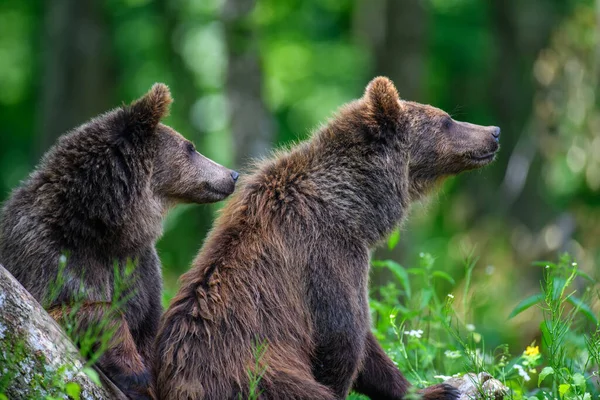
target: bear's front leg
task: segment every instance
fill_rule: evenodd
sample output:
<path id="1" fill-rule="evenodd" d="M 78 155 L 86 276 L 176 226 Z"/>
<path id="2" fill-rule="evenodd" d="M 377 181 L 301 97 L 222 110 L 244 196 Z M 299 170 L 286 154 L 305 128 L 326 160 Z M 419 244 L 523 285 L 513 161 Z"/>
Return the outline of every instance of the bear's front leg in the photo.
<path id="1" fill-rule="evenodd" d="M 312 361 L 312 369 L 315 379 L 320 383 L 330 388 L 338 399 L 345 399 L 351 388 L 364 352 L 364 339 L 368 325 L 368 319 L 358 302 L 347 295 L 347 291 L 340 289 L 340 283 L 334 284 L 327 284 L 326 294 L 321 292 L 320 296 L 314 297 L 313 308 L 313 334 L 315 346 Z"/>
<path id="2" fill-rule="evenodd" d="M 162 311 L 161 299 L 162 285 L 162 278 L 160 268 L 160 261 L 154 248 L 150 247 L 141 252 L 137 266 L 135 270 L 135 275 L 132 281 L 136 283 L 135 292 L 125 306 L 125 312 L 124 316 L 129 325 L 131 332 L 139 353 L 142 357 L 145 365 L 149 370 L 153 368 L 155 355 L 154 341 L 157 334 Z"/>
<path id="3" fill-rule="evenodd" d="M 365 344 L 365 354 L 361 368 L 359 372 L 353 388 L 357 392 L 365 395 L 372 399 L 379 399 L 400 400 L 407 392 L 410 385 L 408 381 L 397 368 L 381 347 L 372 333 L 368 332 Z"/>
<path id="4" fill-rule="evenodd" d="M 368 332 L 365 344 L 365 355 L 362 365 L 355 382 L 353 389 L 359 393 L 366 395 L 372 400 L 402 400 L 407 392 L 411 385 L 387 355 L 371 332 Z M 439 384 L 417 391 L 424 400 L 454 400 L 458 399 L 459 395 L 458 391 L 450 385 L 443 384 Z"/>
<path id="5" fill-rule="evenodd" d="M 324 254 L 317 252 L 310 254 L 309 259 L 310 270 L 309 275 L 308 297 L 312 323 L 312 335 L 315 348 L 312 357 L 312 371 L 316 380 L 331 389 L 337 398 L 345 399 L 350 391 L 364 355 L 365 338 L 368 332 L 370 324 L 367 291 L 366 287 L 369 267 L 369 254 L 365 247 L 358 246 L 353 242 L 346 242 L 337 237 L 333 238 L 320 237 L 320 244 L 331 250 Z M 331 245 L 324 244 L 331 239 Z"/>
<path id="6" fill-rule="evenodd" d="M 346 398 L 352 386 L 353 381 L 358 369 L 360 359 L 359 355 L 363 352 L 363 346 L 351 332 L 343 331 L 334 331 L 319 335 L 319 344 L 316 348 L 314 356 L 312 368 L 315 379 L 320 383 L 330 388 L 337 398 L 342 399 Z"/>

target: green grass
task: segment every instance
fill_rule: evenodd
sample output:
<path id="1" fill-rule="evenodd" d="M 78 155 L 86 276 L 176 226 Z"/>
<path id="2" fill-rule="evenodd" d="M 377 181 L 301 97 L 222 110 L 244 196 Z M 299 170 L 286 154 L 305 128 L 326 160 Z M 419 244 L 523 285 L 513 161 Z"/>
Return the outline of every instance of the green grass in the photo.
<path id="1" fill-rule="evenodd" d="M 265 363 L 263 359 L 268 347 L 268 343 L 257 339 L 254 340 L 252 350 L 255 363 L 247 372 L 249 378 L 248 389 L 249 394 L 247 400 L 255 400 L 259 399 L 261 394 L 260 383 L 268 367 Z M 240 395 L 240 400 L 244 400 Z"/>

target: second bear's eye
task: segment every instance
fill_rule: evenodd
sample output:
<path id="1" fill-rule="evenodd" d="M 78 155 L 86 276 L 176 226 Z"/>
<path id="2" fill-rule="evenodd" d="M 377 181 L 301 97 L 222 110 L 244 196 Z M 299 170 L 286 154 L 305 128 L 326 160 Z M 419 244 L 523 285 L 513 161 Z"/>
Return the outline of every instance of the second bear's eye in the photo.
<path id="1" fill-rule="evenodd" d="M 452 118 L 450 117 L 445 117 L 442 122 L 442 124 L 443 128 L 447 130 L 450 129 L 450 128 L 452 124 Z"/>
<path id="2" fill-rule="evenodd" d="M 188 151 L 191 153 L 195 153 L 196 150 L 194 144 L 190 142 L 187 142 L 186 146 Z"/>

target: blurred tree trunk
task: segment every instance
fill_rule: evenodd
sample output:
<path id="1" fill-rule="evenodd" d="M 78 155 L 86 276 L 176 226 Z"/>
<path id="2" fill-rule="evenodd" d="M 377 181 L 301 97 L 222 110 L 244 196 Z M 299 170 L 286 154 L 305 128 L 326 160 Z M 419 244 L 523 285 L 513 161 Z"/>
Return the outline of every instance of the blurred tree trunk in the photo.
<path id="1" fill-rule="evenodd" d="M 422 0 L 358 0 L 356 9 L 355 30 L 360 39 L 371 49 L 375 61 L 374 70 L 375 75 L 383 75 L 389 77 L 395 84 L 402 99 L 414 101 L 423 101 L 423 81 L 425 73 L 425 54 L 427 43 L 427 25 L 428 16 Z M 411 242 L 410 237 L 402 234 L 403 238 L 391 252 L 385 247 L 378 248 L 373 258 L 382 259 L 392 258 L 404 262 L 410 255 Z M 389 271 L 375 270 L 370 278 L 373 286 L 382 285 L 390 280 Z"/>
<path id="2" fill-rule="evenodd" d="M 596 0 L 596 37 L 600 39 L 600 0 Z M 600 43 L 596 48 L 596 65 L 595 65 L 597 77 L 598 77 L 598 81 L 600 82 Z"/>
<path id="3" fill-rule="evenodd" d="M 570 11 L 566 4 L 553 0 L 546 0 L 536 5 L 513 0 L 491 0 L 489 12 L 496 51 L 495 68 L 489 81 L 489 90 L 492 109 L 503 132 L 499 162 L 502 168 L 495 168 L 490 173 L 495 173 L 494 182 L 496 187 L 504 180 L 502 196 L 494 195 L 495 190 L 481 191 L 490 195 L 478 198 L 480 214 L 494 212 L 514 216 L 530 227 L 540 227 L 550 218 L 551 210 L 547 207 L 539 207 L 546 202 L 538 188 L 537 179 L 529 180 L 528 176 L 538 176 L 541 172 L 535 162 L 536 146 L 532 130 L 534 126 L 529 126 L 533 109 L 534 83 L 532 72 L 534 64 L 540 51 L 547 46 L 553 30 Z M 524 22 L 519 16 L 523 13 L 536 16 Z M 517 183 L 516 177 L 522 177 Z"/>
<path id="4" fill-rule="evenodd" d="M 177 8 L 175 3 L 169 0 L 158 0 L 158 7 L 160 15 L 164 16 L 165 22 L 165 34 L 168 38 L 166 41 L 167 46 L 166 51 L 167 56 L 165 62 L 170 70 L 173 77 L 177 77 L 169 84 L 178 106 L 172 107 L 171 114 L 178 117 L 181 121 L 190 121 L 190 114 L 191 108 L 194 103 L 202 93 L 198 89 L 194 84 L 195 80 L 193 75 L 190 70 L 186 67 L 181 55 L 181 46 L 182 40 L 180 36 L 182 29 L 180 29 L 182 22 L 179 17 Z M 185 132 L 184 135 L 194 139 L 199 139 L 202 133 L 195 129 L 195 132 L 189 133 Z M 190 128 L 194 126 L 193 124 L 186 124 Z"/>
<path id="5" fill-rule="evenodd" d="M 231 114 L 231 125 L 234 148 L 234 160 L 236 168 L 244 165 L 247 159 L 265 155 L 271 147 L 274 140 L 274 126 L 273 121 L 262 99 L 262 76 L 255 27 L 250 19 L 250 15 L 256 4 L 256 0 L 226 0 L 223 10 L 223 19 L 225 23 L 226 37 L 228 52 L 227 93 Z"/>
<path id="6" fill-rule="evenodd" d="M 41 94 L 41 119 L 39 123 L 39 151 L 44 152 L 61 134 L 94 116 L 109 109 L 112 105 L 113 72 L 108 31 L 102 13 L 102 0 L 53 0 L 45 2 L 44 53 L 42 59 L 43 71 Z"/>
<path id="7" fill-rule="evenodd" d="M 416 101 L 422 101 L 422 94 L 425 58 L 425 52 L 427 41 L 427 14 L 422 0 L 359 0 L 357 6 L 357 32 L 372 50 L 374 54 L 375 63 L 374 74 L 387 76 L 393 80 L 399 91 L 401 98 Z"/>

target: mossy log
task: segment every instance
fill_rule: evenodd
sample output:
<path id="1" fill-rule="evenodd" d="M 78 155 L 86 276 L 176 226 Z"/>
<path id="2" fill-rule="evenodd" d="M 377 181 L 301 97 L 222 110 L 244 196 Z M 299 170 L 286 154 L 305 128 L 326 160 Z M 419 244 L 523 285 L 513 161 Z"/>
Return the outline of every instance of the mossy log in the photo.
<path id="1" fill-rule="evenodd" d="M 11 400 L 32 399 L 66 399 L 73 398 L 97 400 L 126 400 L 125 396 L 99 371 L 88 369 L 84 370 L 85 364 L 77 349 L 61 328 L 46 312 L 40 305 L 4 267 L 0 264 L 0 398 L 5 397 Z M 90 376 L 96 377 L 101 384 L 97 384 Z"/>

